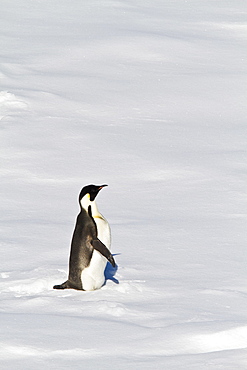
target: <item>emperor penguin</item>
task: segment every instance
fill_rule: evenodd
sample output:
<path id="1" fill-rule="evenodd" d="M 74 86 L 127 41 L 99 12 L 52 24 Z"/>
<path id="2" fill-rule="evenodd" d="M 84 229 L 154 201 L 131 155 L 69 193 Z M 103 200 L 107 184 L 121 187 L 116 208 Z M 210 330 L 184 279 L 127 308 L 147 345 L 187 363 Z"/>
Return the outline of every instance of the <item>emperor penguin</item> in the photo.
<path id="1" fill-rule="evenodd" d="M 77 218 L 74 232 L 72 237 L 69 264 L 69 275 L 67 281 L 60 285 L 55 285 L 53 289 L 64 289 L 68 288 L 89 291 L 101 288 L 105 281 L 104 271 L 108 260 L 115 268 L 115 260 L 110 252 L 111 240 L 111 236 L 110 227 L 107 221 L 98 210 L 95 199 L 99 191 L 107 185 L 88 185 L 83 187 L 79 195 L 80 212 Z"/>

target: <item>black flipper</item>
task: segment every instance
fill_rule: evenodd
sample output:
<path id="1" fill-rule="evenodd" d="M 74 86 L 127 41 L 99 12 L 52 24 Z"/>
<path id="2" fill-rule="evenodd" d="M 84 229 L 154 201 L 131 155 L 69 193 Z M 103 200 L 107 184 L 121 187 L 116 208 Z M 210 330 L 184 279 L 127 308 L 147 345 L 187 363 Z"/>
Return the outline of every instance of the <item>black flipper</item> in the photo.
<path id="1" fill-rule="evenodd" d="M 91 242 L 91 243 L 94 249 L 101 253 L 111 264 L 114 268 L 116 266 L 115 261 L 112 255 L 109 250 L 99 239 L 96 239 Z"/>

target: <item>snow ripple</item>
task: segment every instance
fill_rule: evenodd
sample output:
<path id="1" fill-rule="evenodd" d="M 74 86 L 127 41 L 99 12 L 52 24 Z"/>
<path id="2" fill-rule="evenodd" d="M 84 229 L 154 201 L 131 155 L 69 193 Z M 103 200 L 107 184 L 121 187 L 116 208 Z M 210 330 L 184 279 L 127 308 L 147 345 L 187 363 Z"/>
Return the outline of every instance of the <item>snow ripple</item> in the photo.
<path id="1" fill-rule="evenodd" d="M 10 93 L 6 91 L 0 91 L 0 103 L 1 111 L 7 114 L 10 112 L 8 111 L 15 110 L 26 109 L 28 104 L 18 98 L 12 93 Z"/>

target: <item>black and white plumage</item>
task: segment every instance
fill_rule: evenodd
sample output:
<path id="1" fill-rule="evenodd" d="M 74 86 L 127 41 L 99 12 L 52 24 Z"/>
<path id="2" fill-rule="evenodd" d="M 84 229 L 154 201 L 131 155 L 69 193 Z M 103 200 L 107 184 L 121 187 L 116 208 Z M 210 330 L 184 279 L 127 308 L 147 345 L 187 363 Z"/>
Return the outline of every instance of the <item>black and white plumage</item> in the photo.
<path id="1" fill-rule="evenodd" d="M 69 263 L 69 275 L 67 281 L 60 285 L 55 285 L 53 289 L 64 289 L 69 288 L 88 291 L 98 289 L 104 284 L 105 280 L 104 271 L 106 266 L 107 260 L 115 267 L 115 262 L 113 257 L 110 252 L 111 237 L 109 223 L 98 210 L 95 199 L 99 191 L 107 185 L 95 186 L 97 185 L 86 185 L 81 191 L 79 196 L 80 212 L 77 218 L 75 227 L 71 243 L 71 247 Z"/>

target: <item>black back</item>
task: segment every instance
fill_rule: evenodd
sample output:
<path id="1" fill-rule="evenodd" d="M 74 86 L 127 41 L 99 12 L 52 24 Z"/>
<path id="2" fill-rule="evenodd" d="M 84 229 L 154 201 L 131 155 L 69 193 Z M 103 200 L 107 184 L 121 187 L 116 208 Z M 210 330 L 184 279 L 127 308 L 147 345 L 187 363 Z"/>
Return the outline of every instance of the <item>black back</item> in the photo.
<path id="1" fill-rule="evenodd" d="M 92 256 L 93 250 L 92 241 L 97 239 L 97 231 L 96 226 L 92 219 L 84 209 L 82 209 L 77 218 L 75 227 L 71 243 L 71 247 L 69 265 L 69 280 L 77 284 L 81 285 L 81 274 L 82 270 L 88 266 L 90 262 Z"/>

